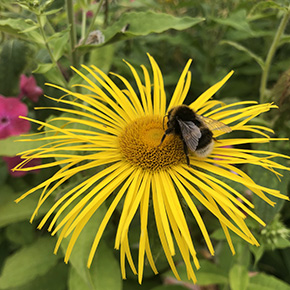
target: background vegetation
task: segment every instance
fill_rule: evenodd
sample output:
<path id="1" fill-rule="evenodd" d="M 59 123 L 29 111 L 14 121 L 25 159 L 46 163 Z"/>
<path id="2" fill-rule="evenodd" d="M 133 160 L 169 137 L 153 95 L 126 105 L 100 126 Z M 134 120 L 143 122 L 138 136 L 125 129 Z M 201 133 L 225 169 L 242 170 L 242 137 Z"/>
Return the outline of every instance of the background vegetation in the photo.
<path id="1" fill-rule="evenodd" d="M 192 57 L 192 85 L 186 102 L 190 103 L 206 89 L 234 69 L 235 74 L 215 97 L 227 103 L 246 100 L 254 100 L 260 102 L 274 102 L 281 107 L 253 121 L 274 128 L 277 137 L 290 137 L 290 26 L 288 21 L 290 16 L 289 1 L 229 0 L 216 1 L 178 0 L 102 0 L 98 1 L 82 0 L 75 1 L 53 0 L 44 1 L 38 0 L 17 1 L 1 0 L 0 7 L 0 94 L 6 97 L 18 97 L 21 92 L 20 77 L 24 74 L 28 76 L 33 75 L 45 94 L 57 97 L 61 93 L 43 84 L 49 82 L 69 87 L 82 81 L 69 69 L 71 65 L 81 69 L 81 64 L 94 64 L 106 72 L 113 71 L 126 77 L 129 81 L 133 79 L 131 73 L 121 59 L 125 59 L 137 68 L 142 64 L 150 67 L 146 55 L 147 51 L 155 58 L 163 73 L 168 97 L 172 94 L 174 87 L 187 60 Z M 113 250 L 112 239 L 114 228 L 106 234 L 90 271 L 86 267 L 86 260 L 92 238 L 102 215 L 99 211 L 87 225 L 76 246 L 69 264 L 65 266 L 62 253 L 53 256 L 53 249 L 56 239 L 44 230 L 36 231 L 36 221 L 31 226 L 28 221 L 38 198 L 37 193 L 15 206 L 14 199 L 49 176 L 51 172 L 44 171 L 19 177 L 12 176 L 3 158 L 0 163 L 0 289 L 14 290 L 109 289 L 148 289 L 161 290 L 196 289 L 187 279 L 184 265 L 176 259 L 183 281 L 177 283 L 163 260 L 157 262 L 160 275 L 154 276 L 151 271 L 147 271 L 142 285 L 138 285 L 137 280 L 129 270 L 127 280 L 121 281 L 117 250 Z M 201 208 L 202 215 L 215 243 L 216 256 L 209 257 L 201 237 L 193 231 L 202 268 L 197 272 L 198 284 L 209 289 L 264 289 L 290 289 L 290 203 L 279 201 L 274 209 L 254 197 L 257 214 L 269 224 L 263 229 L 249 219 L 248 223 L 261 245 L 258 249 L 249 245 L 234 236 L 236 255 L 232 255 L 213 217 Z M 244 166 L 244 170 L 258 183 L 279 190 L 285 194 L 289 194 L 290 175 L 287 171 L 281 182 L 274 175 L 254 167 Z M 27 92 L 20 99 L 29 109 L 27 116 L 44 120 L 49 117 L 50 111 L 35 111 L 34 106 L 49 106 L 51 101 L 43 96 L 37 100 L 30 98 Z M 0 139 L 0 156 L 11 157 L 23 150 L 23 144 L 13 142 L 17 136 Z M 280 141 L 259 148 L 290 155 L 289 141 Z M 49 203 L 39 211 L 39 220 L 49 207 Z M 253 200 L 251 193 L 242 188 L 237 189 Z M 289 161 L 282 160 L 278 161 L 289 166 Z M 60 194 L 66 188 L 60 188 L 55 194 Z M 74 180 L 66 186 L 73 186 Z M 154 252 L 157 257 L 159 249 Z"/>

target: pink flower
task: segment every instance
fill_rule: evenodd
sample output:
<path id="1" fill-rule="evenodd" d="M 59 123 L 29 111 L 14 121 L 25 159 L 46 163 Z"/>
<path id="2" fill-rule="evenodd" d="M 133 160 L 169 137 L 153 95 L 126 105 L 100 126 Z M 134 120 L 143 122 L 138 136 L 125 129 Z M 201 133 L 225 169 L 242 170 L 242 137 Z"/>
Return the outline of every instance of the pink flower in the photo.
<path id="1" fill-rule="evenodd" d="M 90 11 L 87 11 L 86 15 L 88 18 L 92 18 L 93 16 L 93 11 L 89 10 Z"/>
<path id="2" fill-rule="evenodd" d="M 19 156 L 15 156 L 13 157 L 2 157 L 6 164 L 9 171 L 9 174 L 14 177 L 21 177 L 29 173 L 34 172 L 32 173 L 37 173 L 40 171 L 39 169 L 30 171 L 29 172 L 21 171 L 12 171 L 13 168 L 21 162 L 24 160 Z M 23 168 L 27 167 L 31 167 L 36 166 L 41 164 L 41 159 L 37 158 L 33 159 L 23 166 Z"/>
<path id="3" fill-rule="evenodd" d="M 10 97 L 4 97 L 0 95 L 0 139 L 4 139 L 10 136 L 17 135 L 28 132 L 30 128 L 30 123 L 27 121 L 19 118 L 20 115 L 27 116 L 28 110 L 26 105 L 21 102 L 18 98 Z"/>
<path id="4" fill-rule="evenodd" d="M 24 96 L 25 96 L 34 102 L 37 102 L 39 98 L 43 93 L 43 89 L 37 86 L 35 78 L 31 75 L 30 77 L 26 77 L 23 73 L 20 77 L 20 93 L 19 97 L 21 98 Z"/>

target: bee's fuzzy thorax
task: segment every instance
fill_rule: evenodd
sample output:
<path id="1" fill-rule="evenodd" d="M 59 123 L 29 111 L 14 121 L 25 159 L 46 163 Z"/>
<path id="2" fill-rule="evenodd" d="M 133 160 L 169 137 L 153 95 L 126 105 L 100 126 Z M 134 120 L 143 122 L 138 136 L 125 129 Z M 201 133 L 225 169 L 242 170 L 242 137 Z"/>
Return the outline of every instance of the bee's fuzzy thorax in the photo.
<path id="1" fill-rule="evenodd" d="M 179 105 L 181 106 L 177 106 L 171 109 L 168 114 L 168 116 L 169 120 L 171 116 L 173 116 L 178 118 L 183 121 L 197 121 L 199 124 L 199 122 L 196 117 L 196 113 L 189 107 L 185 105 Z"/>

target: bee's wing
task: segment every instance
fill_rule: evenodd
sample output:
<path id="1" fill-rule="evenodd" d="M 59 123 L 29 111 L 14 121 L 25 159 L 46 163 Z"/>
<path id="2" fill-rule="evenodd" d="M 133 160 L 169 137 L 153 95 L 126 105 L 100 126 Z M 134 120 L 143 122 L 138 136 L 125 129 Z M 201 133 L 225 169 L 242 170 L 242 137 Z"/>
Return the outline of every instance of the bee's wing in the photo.
<path id="1" fill-rule="evenodd" d="M 217 130 L 222 132 L 227 133 L 231 132 L 232 130 L 230 127 L 219 121 L 213 119 L 198 115 L 197 118 L 201 121 L 211 130 Z"/>
<path id="2" fill-rule="evenodd" d="M 201 132 L 198 126 L 197 126 L 191 121 L 185 121 L 177 120 L 179 124 L 181 131 L 183 139 L 188 147 L 191 151 L 195 151 L 198 145 L 199 140 L 201 136 Z"/>

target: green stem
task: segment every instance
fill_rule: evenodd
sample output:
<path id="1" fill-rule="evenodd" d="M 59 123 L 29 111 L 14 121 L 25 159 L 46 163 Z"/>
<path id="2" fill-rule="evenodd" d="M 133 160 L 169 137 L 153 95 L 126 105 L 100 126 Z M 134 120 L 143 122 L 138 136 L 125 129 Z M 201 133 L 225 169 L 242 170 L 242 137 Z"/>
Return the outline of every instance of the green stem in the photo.
<path id="1" fill-rule="evenodd" d="M 87 15 L 86 17 L 87 11 L 88 10 L 83 9 L 82 13 L 82 17 L 81 32 L 81 39 L 83 39 L 85 37 L 86 29 Z"/>
<path id="2" fill-rule="evenodd" d="M 271 64 L 272 60 L 274 56 L 279 43 L 281 37 L 284 32 L 286 26 L 290 16 L 290 11 L 289 7 L 287 11 L 284 15 L 277 30 L 274 38 L 270 48 L 267 55 L 265 62 L 265 66 L 263 71 L 262 73 L 260 87 L 260 102 L 262 103 L 266 101 L 266 90 L 268 77 Z"/>
<path id="3" fill-rule="evenodd" d="M 89 35 L 91 31 L 93 31 L 95 23 L 96 18 L 98 15 L 103 4 L 104 0 L 101 0 L 99 3 L 97 10 L 94 14 L 94 15 L 88 30 L 87 31 L 85 36 L 82 41 L 82 44 L 85 44 Z"/>
<path id="4" fill-rule="evenodd" d="M 66 0 L 67 17 L 68 23 L 70 30 L 70 47 L 71 61 L 73 66 L 76 67 L 78 66 L 77 59 L 76 50 L 75 50 L 77 38 L 76 37 L 76 30 L 74 18 L 73 1 L 71 0 Z"/>
<path id="5" fill-rule="evenodd" d="M 39 25 L 40 32 L 44 41 L 45 46 L 49 54 L 51 60 L 54 65 L 59 73 L 60 78 L 65 86 L 67 86 L 67 82 L 59 66 L 58 65 L 57 61 L 55 59 L 51 49 L 47 40 L 43 25 L 42 24 L 41 15 L 35 15 L 37 16 L 37 20 Z"/>

